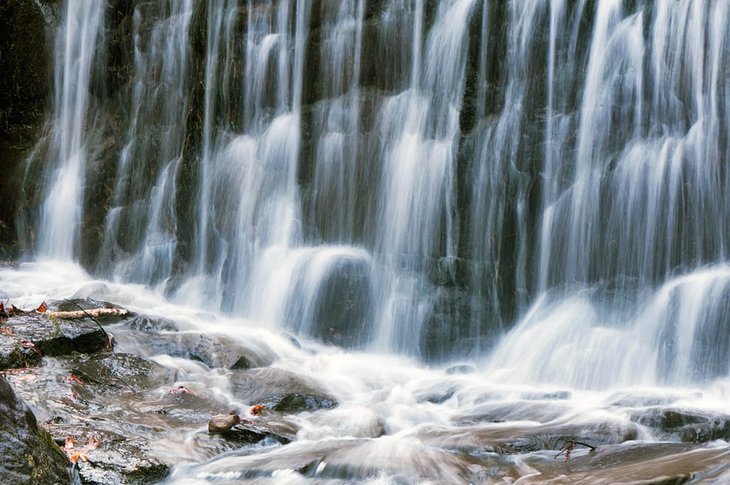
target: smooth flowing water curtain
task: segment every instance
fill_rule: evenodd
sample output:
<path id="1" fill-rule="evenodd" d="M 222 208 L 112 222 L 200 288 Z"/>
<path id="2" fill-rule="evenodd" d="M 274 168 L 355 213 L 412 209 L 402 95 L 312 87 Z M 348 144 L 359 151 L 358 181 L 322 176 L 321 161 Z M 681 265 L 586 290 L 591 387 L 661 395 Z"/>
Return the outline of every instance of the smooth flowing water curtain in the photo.
<path id="1" fill-rule="evenodd" d="M 69 0 L 63 7 L 56 41 L 53 114 L 49 132 L 29 161 L 24 185 L 27 201 L 17 223 L 23 235 L 35 233 L 25 249 L 34 256 L 77 260 L 103 277 L 158 287 L 174 300 L 244 316 L 271 328 L 286 328 L 345 346 L 411 354 L 433 359 L 485 355 L 509 328 L 517 327 L 494 356 L 495 365 L 516 369 L 512 378 L 565 381 L 581 386 L 704 379 L 728 373 L 726 308 L 729 207 L 727 157 L 730 134 L 730 1 L 511 0 L 272 1 L 236 0 L 139 2 L 126 29 L 114 23 L 104 2 Z M 592 349 L 586 360 L 559 364 L 571 348 Z M 540 335 L 543 346 L 526 360 L 519 353 Z"/>

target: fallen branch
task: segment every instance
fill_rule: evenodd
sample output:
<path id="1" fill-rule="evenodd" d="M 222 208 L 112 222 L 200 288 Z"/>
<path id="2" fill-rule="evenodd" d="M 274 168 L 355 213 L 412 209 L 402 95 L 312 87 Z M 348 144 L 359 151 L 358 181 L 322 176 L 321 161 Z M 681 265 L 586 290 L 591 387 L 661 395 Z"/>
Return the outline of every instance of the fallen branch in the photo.
<path id="1" fill-rule="evenodd" d="M 86 310 L 72 300 L 64 299 L 66 302 L 70 303 L 79 308 L 81 315 L 74 318 L 82 318 L 86 316 L 93 320 L 98 326 L 106 338 L 108 347 L 111 350 L 113 346 L 112 338 L 104 329 L 98 320 L 91 314 L 89 312 L 97 311 L 97 316 L 113 314 L 118 315 L 127 315 L 127 310 L 116 308 L 108 308 L 104 307 Z M 51 317 L 60 318 L 69 318 L 67 317 L 59 316 L 58 313 L 73 313 L 75 314 L 80 312 L 49 312 Z M 130 388 L 132 387 L 127 384 Z"/>
<path id="2" fill-rule="evenodd" d="M 48 311 L 47 314 L 56 318 L 65 319 L 78 319 L 88 317 L 92 319 L 96 317 L 100 317 L 112 315 L 118 315 L 123 316 L 128 314 L 127 309 L 101 307 L 99 308 L 95 308 L 84 310 L 84 309 L 72 311 Z M 74 304 L 78 306 L 74 301 L 66 300 Z"/>

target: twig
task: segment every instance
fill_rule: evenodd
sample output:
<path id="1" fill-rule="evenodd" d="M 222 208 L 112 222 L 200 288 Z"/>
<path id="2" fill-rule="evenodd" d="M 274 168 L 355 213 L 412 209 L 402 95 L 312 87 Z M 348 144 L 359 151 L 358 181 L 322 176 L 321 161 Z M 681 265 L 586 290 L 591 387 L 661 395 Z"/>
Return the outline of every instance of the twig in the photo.
<path id="1" fill-rule="evenodd" d="M 64 298 L 64 300 L 74 305 L 85 314 L 95 322 L 106 337 L 108 343 L 111 349 L 112 340 L 109 335 L 103 328 L 101 324 L 91 315 L 88 312 L 75 302 Z M 113 376 L 120 381 L 125 385 L 132 391 L 136 393 L 138 391 L 134 387 L 129 384 L 126 380 L 119 376 Z"/>
<path id="2" fill-rule="evenodd" d="M 596 447 L 592 445 L 582 442 L 574 440 L 568 440 L 554 457 L 555 460 L 559 455 L 565 452 L 566 456 L 566 462 L 569 458 L 570 454 L 573 450 L 576 445 L 582 445 L 590 448 L 590 452 L 595 451 Z"/>
<path id="3" fill-rule="evenodd" d="M 108 333 L 104 329 L 100 323 L 100 322 L 74 301 L 64 298 L 64 302 L 65 301 L 72 304 L 77 307 L 81 311 L 96 323 L 106 338 L 106 339 L 111 347 L 111 339 Z"/>
<path id="4" fill-rule="evenodd" d="M 594 451 L 598 448 L 589 444 L 577 441 L 574 441 L 575 444 L 577 444 L 585 446 L 591 449 L 590 450 L 590 451 Z"/>

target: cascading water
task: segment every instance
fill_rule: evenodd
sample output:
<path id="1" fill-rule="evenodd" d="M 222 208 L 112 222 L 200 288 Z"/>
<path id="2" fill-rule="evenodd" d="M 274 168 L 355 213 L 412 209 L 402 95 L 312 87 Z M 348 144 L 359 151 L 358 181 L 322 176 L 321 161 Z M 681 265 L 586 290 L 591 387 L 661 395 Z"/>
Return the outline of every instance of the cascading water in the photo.
<path id="1" fill-rule="evenodd" d="M 192 12 L 192 2 L 174 2 L 159 4 L 159 13 L 151 6 L 139 6 L 134 13 L 134 65 L 133 92 L 128 132 L 124 146 L 120 153 L 111 205 L 106 215 L 101 260 L 119 259 L 115 276 L 119 280 L 155 285 L 170 276 L 176 251 L 175 186 L 182 159 L 185 125 L 180 123 L 188 111 L 187 97 L 189 52 L 186 46 Z M 149 136 L 146 127 L 153 124 L 161 128 L 158 136 Z M 143 38 L 143 32 L 149 30 L 149 38 Z M 151 21 L 152 26 L 142 24 Z"/>
<path id="2" fill-rule="evenodd" d="M 79 242 L 79 229 L 82 218 L 82 206 L 87 153 L 87 115 L 90 108 L 90 81 L 94 58 L 98 48 L 97 42 L 103 27 L 103 15 L 105 3 L 101 1 L 88 5 L 80 0 L 68 2 L 64 13 L 63 27 L 58 32 L 56 41 L 54 123 L 49 159 L 53 163 L 47 172 L 45 195 L 41 208 L 37 251 L 39 255 L 53 258 L 66 259 L 77 257 Z"/>
<path id="3" fill-rule="evenodd" d="M 339 399 L 339 408 L 296 416 L 298 443 L 201 457 L 187 448 L 171 481 L 256 478 L 254 474 L 298 483 L 301 478 L 448 482 L 511 479 L 560 475 L 528 452 L 559 446 L 551 437 L 535 445 L 538 434 L 563 437 L 586 433 L 608 444 L 666 438 L 648 417 L 657 405 L 688 406 L 728 417 L 730 362 L 728 231 L 730 220 L 728 141 L 730 132 L 730 1 L 412 0 L 137 2 L 131 21 L 129 78 L 114 98 L 92 97 L 104 43 L 103 4 L 68 1 L 57 41 L 54 115 L 42 209 L 31 225 L 39 228 L 35 254 L 78 260 L 78 234 L 99 233 L 99 247 L 86 254 L 96 274 L 115 283 L 79 285 L 77 295 L 117 301 L 142 311 L 176 316 L 187 327 L 250 341 L 276 355 L 273 366 L 317 380 Z M 88 110 L 116 110 L 120 130 L 104 201 L 90 201 L 84 191 L 87 160 L 97 126 Z M 176 368 L 191 383 L 215 382 L 215 393 L 239 404 L 225 372 L 158 356 L 159 363 Z M 38 293 L 67 297 L 55 282 L 42 281 Z M 304 350 L 281 342 L 280 331 L 294 332 Z M 102 210 L 101 224 L 91 226 L 85 215 Z M 446 373 L 438 364 L 462 361 Z"/>

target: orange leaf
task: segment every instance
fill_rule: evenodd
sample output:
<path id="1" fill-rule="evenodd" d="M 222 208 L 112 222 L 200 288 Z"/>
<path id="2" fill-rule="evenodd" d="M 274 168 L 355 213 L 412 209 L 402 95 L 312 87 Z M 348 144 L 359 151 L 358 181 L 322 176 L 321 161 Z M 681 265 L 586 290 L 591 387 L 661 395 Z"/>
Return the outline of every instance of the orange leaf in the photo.
<path id="1" fill-rule="evenodd" d="M 252 406 L 249 411 L 251 415 L 255 415 L 254 416 L 262 414 L 265 408 L 263 404 L 257 404 L 253 406 Z"/>
<path id="2" fill-rule="evenodd" d="M 68 380 L 82 385 L 85 383 L 79 378 L 79 377 L 72 373 L 70 375 L 69 373 Z"/>
<path id="3" fill-rule="evenodd" d="M 76 451 L 74 451 L 68 454 L 69 456 L 70 461 L 75 464 L 78 460 L 80 456 L 80 453 Z"/>

